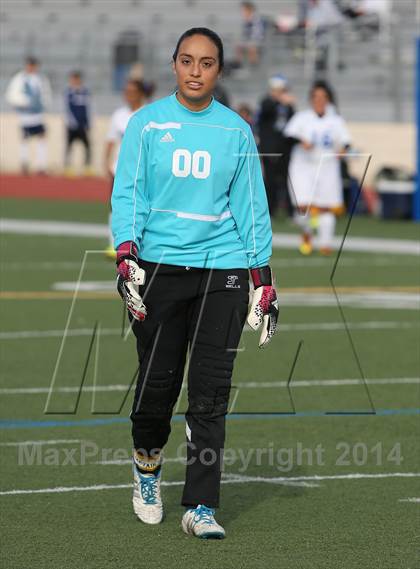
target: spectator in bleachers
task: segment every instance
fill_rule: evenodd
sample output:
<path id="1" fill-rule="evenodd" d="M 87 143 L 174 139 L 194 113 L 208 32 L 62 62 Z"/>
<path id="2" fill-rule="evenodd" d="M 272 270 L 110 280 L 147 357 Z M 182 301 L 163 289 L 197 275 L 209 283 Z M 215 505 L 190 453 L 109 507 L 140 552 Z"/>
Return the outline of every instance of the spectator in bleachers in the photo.
<path id="1" fill-rule="evenodd" d="M 117 109 L 112 115 L 105 150 L 105 171 L 112 185 L 113 185 L 120 146 L 127 125 L 132 115 L 147 103 L 147 88 L 142 80 L 132 79 L 128 79 L 126 83 L 123 95 L 124 96 L 125 104 Z M 111 231 L 110 230 L 109 240 L 109 244 L 106 250 L 107 257 L 115 258 L 115 253 Z"/>
<path id="2" fill-rule="evenodd" d="M 285 206 L 289 214 L 293 214 L 288 193 L 287 179 L 290 150 L 290 145 L 284 134 L 284 128 L 295 112 L 295 98 L 290 92 L 288 83 L 285 77 L 281 75 L 275 75 L 269 79 L 269 92 L 260 104 L 256 120 L 256 128 L 259 139 L 259 150 L 262 155 L 263 168 L 270 215 L 274 215 L 280 203 Z"/>
<path id="3" fill-rule="evenodd" d="M 265 30 L 264 21 L 258 13 L 255 4 L 252 2 L 242 2 L 241 6 L 242 18 L 242 35 L 241 42 L 237 47 L 237 62 L 240 66 L 247 60 L 252 65 L 258 65 L 260 58 L 261 47 L 264 40 Z"/>
<path id="4" fill-rule="evenodd" d="M 344 11 L 348 16 L 353 17 L 372 16 L 383 17 L 387 17 L 391 10 L 391 0 L 352 0 Z"/>
<path id="5" fill-rule="evenodd" d="M 341 6 L 334 0 L 308 0 L 307 21 L 308 27 L 314 30 L 315 35 L 316 55 L 316 76 L 319 78 L 327 75 L 330 64 L 331 55 L 335 52 L 338 70 L 344 69 L 344 64 L 341 49 L 342 40 L 341 33 L 341 28 L 345 18 L 342 12 Z"/>
<path id="6" fill-rule="evenodd" d="M 23 70 L 14 75 L 8 85 L 6 93 L 6 101 L 18 112 L 22 135 L 20 150 L 20 166 L 23 174 L 29 174 L 29 159 L 30 155 L 29 140 L 34 137 L 37 141 L 36 169 L 39 174 L 46 174 L 47 168 L 47 154 L 46 129 L 44 113 L 51 102 L 51 88 L 48 79 L 39 73 L 40 63 L 35 57 L 28 57 Z"/>
<path id="7" fill-rule="evenodd" d="M 390 20 L 392 6 L 391 4 L 391 0 L 352 0 L 343 9 L 344 15 L 356 21 L 360 31 L 362 34 L 362 39 L 367 39 L 371 37 L 371 32 L 378 32 L 385 29 Z"/>
<path id="8" fill-rule="evenodd" d="M 91 174 L 91 149 L 89 137 L 90 121 L 90 93 L 87 87 L 84 85 L 82 73 L 79 71 L 72 71 L 69 76 L 69 84 L 65 93 L 65 115 L 67 135 L 65 158 L 65 170 L 68 175 L 73 174 L 70 166 L 71 158 L 71 150 L 74 142 L 79 141 L 83 144 L 85 151 L 85 174 Z"/>

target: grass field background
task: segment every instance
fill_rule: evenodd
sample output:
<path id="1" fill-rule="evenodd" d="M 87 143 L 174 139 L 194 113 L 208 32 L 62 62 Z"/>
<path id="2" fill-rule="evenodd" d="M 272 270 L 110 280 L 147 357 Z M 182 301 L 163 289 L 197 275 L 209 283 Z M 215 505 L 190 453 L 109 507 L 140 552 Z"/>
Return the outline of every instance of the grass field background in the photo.
<path id="1" fill-rule="evenodd" d="M 225 467 L 218 520 L 226 527 L 227 539 L 216 543 L 191 539 L 182 533 L 180 497 L 185 466 L 178 460 L 184 435 L 185 390 L 180 398 L 163 472 L 166 519 L 160 527 L 148 527 L 136 521 L 131 509 L 130 437 L 128 417 L 132 394 L 126 392 L 136 368 L 134 342 L 121 340 L 122 304 L 113 289 L 82 292 L 73 306 L 69 329 L 47 411 L 45 407 L 73 297 L 71 287 L 78 279 L 85 251 L 102 251 L 104 238 L 69 237 L 1 234 L 1 373 L 0 390 L 2 567 L 14 569 L 150 567 L 263 568 L 359 568 L 418 568 L 419 502 L 419 402 L 420 330 L 418 296 L 420 284 L 419 258 L 413 255 L 351 252 L 344 249 L 334 277 L 342 314 L 332 296 L 330 278 L 335 258 L 301 258 L 296 250 L 276 249 L 272 257 L 281 303 L 280 328 L 268 350 L 258 350 L 258 335 L 244 331 L 234 373 L 226 446 L 237 458 Z M 6 199 L 2 201 L 1 218 L 105 223 L 107 215 L 105 204 Z M 419 227 L 413 224 L 354 218 L 348 235 L 397 239 L 418 239 Z M 88 254 L 81 282 L 113 283 L 116 268 L 100 252 Z M 24 448 L 41 450 L 42 464 L 21 464 L 22 441 L 37 441 Z M 88 366 L 86 362 L 95 322 L 100 330 Z M 281 233 L 296 231 L 286 220 L 278 219 L 273 228 Z M 80 448 L 98 450 L 81 465 Z M 78 386 L 86 367 L 85 386 L 78 401 Z M 342 233 L 348 220 L 342 219 L 337 230 Z M 70 454 L 78 464 L 64 464 Z M 247 466 L 238 456 L 249 457 Z M 344 315 L 351 337 L 343 326 Z M 315 449 L 323 450 L 318 461 Z M 255 449 L 263 449 L 259 460 Z M 269 452 L 279 460 L 270 461 Z"/>

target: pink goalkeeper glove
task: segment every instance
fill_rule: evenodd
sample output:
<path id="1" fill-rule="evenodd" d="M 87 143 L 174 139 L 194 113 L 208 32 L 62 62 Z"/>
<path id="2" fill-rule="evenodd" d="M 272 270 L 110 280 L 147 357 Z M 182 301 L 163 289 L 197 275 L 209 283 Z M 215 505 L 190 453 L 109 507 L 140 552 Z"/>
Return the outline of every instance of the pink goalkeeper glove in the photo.
<path id="1" fill-rule="evenodd" d="M 276 291 L 273 285 L 272 274 L 271 270 L 269 266 L 259 268 L 249 270 L 250 271 L 254 286 L 253 298 L 247 320 L 248 323 L 252 329 L 257 330 L 263 323 L 263 328 L 261 334 L 258 347 L 263 348 L 269 343 L 276 331 L 279 310 Z"/>
<path id="2" fill-rule="evenodd" d="M 128 310 L 135 320 L 141 321 L 145 319 L 147 312 L 143 301 L 138 292 L 138 286 L 143 285 L 146 279 L 145 271 L 138 265 L 137 247 L 135 243 L 130 240 L 119 245 L 117 249 L 117 270 L 118 274 L 117 281 L 117 288 L 120 295 L 126 304 Z"/>

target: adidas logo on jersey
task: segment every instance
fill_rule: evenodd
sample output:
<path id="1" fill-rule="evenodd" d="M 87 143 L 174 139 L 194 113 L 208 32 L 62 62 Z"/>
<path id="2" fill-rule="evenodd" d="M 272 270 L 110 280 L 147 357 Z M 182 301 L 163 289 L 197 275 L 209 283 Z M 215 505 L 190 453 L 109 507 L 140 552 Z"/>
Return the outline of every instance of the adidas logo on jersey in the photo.
<path id="1" fill-rule="evenodd" d="M 175 140 L 169 131 L 160 139 L 160 142 L 175 142 Z"/>

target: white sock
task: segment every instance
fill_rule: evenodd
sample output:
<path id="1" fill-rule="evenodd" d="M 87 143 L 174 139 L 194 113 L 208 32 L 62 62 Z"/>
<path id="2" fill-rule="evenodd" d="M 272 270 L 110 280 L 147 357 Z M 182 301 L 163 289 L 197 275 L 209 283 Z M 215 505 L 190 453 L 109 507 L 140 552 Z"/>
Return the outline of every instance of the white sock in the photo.
<path id="1" fill-rule="evenodd" d="M 112 231 L 111 226 L 112 217 L 112 213 L 110 211 L 108 218 L 108 226 L 109 242 L 109 246 L 113 248 L 114 248 L 114 244 Z"/>
<path id="2" fill-rule="evenodd" d="M 325 212 L 319 214 L 319 224 L 318 228 L 319 246 L 321 248 L 332 248 L 334 232 L 335 232 L 336 216 L 331 212 Z"/>
<path id="3" fill-rule="evenodd" d="M 21 141 L 20 148 L 20 155 L 21 167 L 23 168 L 27 168 L 29 164 L 29 145 L 28 140 L 25 139 Z"/>
<path id="4" fill-rule="evenodd" d="M 47 168 L 47 144 L 45 139 L 43 138 L 39 138 L 37 142 L 37 167 L 39 171 L 45 171 Z"/>
<path id="5" fill-rule="evenodd" d="M 295 223 L 300 229 L 303 234 L 305 234 L 310 235 L 312 232 L 310 224 L 310 215 L 308 210 L 305 214 L 300 214 L 302 213 L 296 212 L 294 214 L 294 218 L 293 218 Z"/>

